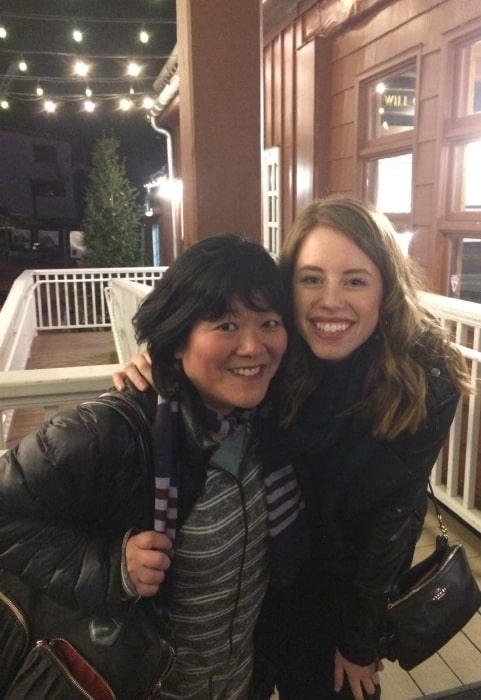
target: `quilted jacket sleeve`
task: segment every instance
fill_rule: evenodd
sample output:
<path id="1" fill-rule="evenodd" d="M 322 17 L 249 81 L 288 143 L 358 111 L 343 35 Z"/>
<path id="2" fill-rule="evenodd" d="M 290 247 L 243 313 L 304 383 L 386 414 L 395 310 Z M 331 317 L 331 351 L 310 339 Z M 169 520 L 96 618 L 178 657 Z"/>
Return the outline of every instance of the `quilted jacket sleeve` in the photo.
<path id="1" fill-rule="evenodd" d="M 91 613 L 120 605 L 122 592 L 120 570 L 120 556 L 122 539 L 127 529 L 141 525 L 145 493 L 138 462 L 136 440 L 122 417 L 103 405 L 88 405 L 58 415 L 25 438 L 13 449 L 0 458 L 0 566 L 18 575 L 35 588 L 43 591 L 59 602 Z"/>

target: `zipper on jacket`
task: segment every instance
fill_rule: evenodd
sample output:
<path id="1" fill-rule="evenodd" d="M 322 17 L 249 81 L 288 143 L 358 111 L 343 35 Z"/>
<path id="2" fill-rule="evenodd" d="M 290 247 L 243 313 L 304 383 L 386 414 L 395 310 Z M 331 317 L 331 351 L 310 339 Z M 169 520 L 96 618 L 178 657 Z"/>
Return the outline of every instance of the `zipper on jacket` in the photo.
<path id="1" fill-rule="evenodd" d="M 22 657 L 26 653 L 28 649 L 30 636 L 27 621 L 25 616 L 23 612 L 20 607 L 16 605 L 14 601 L 3 593 L 0 591 L 0 602 L 10 611 L 17 622 L 21 628 L 24 635 L 24 648 L 22 653 Z"/>
<path id="2" fill-rule="evenodd" d="M 242 574 L 246 555 L 248 535 L 248 524 L 245 499 L 241 479 L 228 470 L 217 464 L 210 464 L 212 468 L 222 473 L 231 478 L 236 485 L 239 493 L 241 504 L 244 533 L 236 594 L 229 624 L 229 653 L 228 662 L 232 660 L 233 646 L 233 629 L 240 601 L 242 582 Z M 239 474 L 241 474 L 247 455 L 251 453 L 252 443 L 252 434 L 251 427 L 249 424 L 246 428 L 246 434 L 239 462 Z M 213 682 L 216 675 L 214 670 L 209 679 L 209 700 L 214 700 L 213 691 Z"/>

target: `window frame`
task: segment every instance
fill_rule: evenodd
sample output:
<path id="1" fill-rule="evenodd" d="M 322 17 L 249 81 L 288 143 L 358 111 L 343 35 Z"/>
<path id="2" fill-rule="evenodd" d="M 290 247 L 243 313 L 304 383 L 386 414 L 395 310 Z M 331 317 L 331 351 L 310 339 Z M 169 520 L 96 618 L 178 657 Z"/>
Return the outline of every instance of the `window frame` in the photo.
<path id="1" fill-rule="evenodd" d="M 442 202 L 440 228 L 443 233 L 463 237 L 477 233 L 481 235 L 481 208 L 470 211 L 461 209 L 462 193 L 464 182 L 460 173 L 463 168 L 463 159 L 459 157 L 460 149 L 472 142 L 481 141 L 481 113 L 466 114 L 466 110 L 461 110 L 461 105 L 468 103 L 463 92 L 470 89 L 466 76 L 468 71 L 466 51 L 476 40 L 481 42 L 481 20 L 471 27 L 469 31 L 458 29 L 446 36 L 444 48 L 445 56 L 444 111 L 442 118 L 442 139 L 441 148 L 443 156 L 441 195 Z"/>
<path id="2" fill-rule="evenodd" d="M 280 147 L 275 146 L 263 150 L 262 159 L 262 214 L 263 218 L 262 237 L 262 242 L 267 251 L 277 258 L 280 254 L 281 242 L 281 179 Z"/>
<path id="3" fill-rule="evenodd" d="M 415 72 L 415 100 L 418 104 L 420 72 L 420 47 L 418 46 L 405 53 L 398 56 L 358 76 L 357 84 L 358 106 L 360 115 L 358 130 L 357 161 L 359 177 L 358 188 L 362 197 L 374 202 L 377 198 L 376 177 L 372 174 L 377 161 L 384 158 L 399 156 L 408 153 L 412 153 L 411 209 L 410 213 L 392 212 L 384 212 L 400 232 L 411 229 L 412 224 L 414 197 L 414 180 L 418 123 L 418 110 L 416 109 L 414 115 L 413 127 L 400 132 L 391 134 L 387 133 L 376 137 L 370 137 L 368 131 L 372 122 L 369 110 L 371 109 L 370 92 L 374 83 L 387 81 L 391 78 L 411 69 Z"/>

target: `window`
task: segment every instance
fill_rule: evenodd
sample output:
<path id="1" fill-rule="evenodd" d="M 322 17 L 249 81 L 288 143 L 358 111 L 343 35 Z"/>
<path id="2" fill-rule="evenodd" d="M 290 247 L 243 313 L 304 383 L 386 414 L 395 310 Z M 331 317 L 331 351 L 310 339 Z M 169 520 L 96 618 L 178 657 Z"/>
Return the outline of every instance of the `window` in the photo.
<path id="1" fill-rule="evenodd" d="M 457 30 L 446 43 L 446 57 L 447 65 L 445 91 L 445 106 L 443 128 L 443 152 L 445 159 L 443 186 L 441 230 L 450 240 L 450 261 L 447 284 L 449 295 L 481 304 L 481 179 L 479 173 L 481 158 L 481 24 L 476 28 L 470 27 L 470 34 Z"/>
<path id="2" fill-rule="evenodd" d="M 443 150 L 446 175 L 442 183 L 442 217 L 439 228 L 450 239 L 450 261 L 447 284 L 448 294 L 469 301 L 481 302 L 481 180 L 479 173 L 481 158 L 481 23 L 476 27 L 470 26 L 469 35 L 459 28 L 446 41 L 446 52 L 450 78 L 446 87 L 445 106 L 443 118 Z"/>
<path id="3" fill-rule="evenodd" d="M 375 203 L 378 208 L 388 215 L 396 228 L 400 231 L 410 230 L 411 224 L 413 177 L 413 154 L 416 123 L 417 57 L 411 57 L 400 63 L 388 65 L 380 73 L 379 69 L 360 80 L 358 88 L 361 113 L 363 117 L 359 120 L 362 130 L 359 136 L 359 162 L 362 175 L 362 196 Z"/>
<path id="4" fill-rule="evenodd" d="M 467 44 L 462 43 L 458 48 L 455 62 L 457 77 L 461 76 L 459 83 L 460 98 L 457 104 L 457 116 L 470 115 L 481 113 L 481 36 L 469 40 Z"/>
<path id="5" fill-rule="evenodd" d="M 452 242 L 452 249 L 454 253 L 452 257 L 452 264 L 449 279 L 449 295 L 465 300 L 481 303 L 481 239 L 471 238 L 455 238 Z"/>
<path id="6" fill-rule="evenodd" d="M 85 248 L 83 238 L 83 232 L 78 230 L 70 230 L 69 235 L 70 257 L 74 259 L 80 259 L 85 252 Z"/>
<path id="7" fill-rule="evenodd" d="M 152 223 L 151 231 L 152 247 L 152 265 L 157 267 L 161 265 L 160 235 L 159 225 L 155 223 Z"/>
<path id="8" fill-rule="evenodd" d="M 481 159 L 481 140 L 468 142 L 463 144 L 453 146 L 454 174 L 454 210 L 462 212 L 469 211 L 481 211 L 481 179 L 479 170 Z"/>
<path id="9" fill-rule="evenodd" d="M 51 145 L 43 144 L 33 144 L 34 154 L 34 158 L 35 162 L 48 163 L 56 163 L 56 150 L 55 146 Z"/>
<path id="10" fill-rule="evenodd" d="M 64 197 L 65 193 L 64 182 L 59 179 L 40 179 L 38 180 L 32 180 L 31 183 L 32 193 L 34 197 Z"/>
<path id="11" fill-rule="evenodd" d="M 368 101 L 369 107 L 367 124 L 369 140 L 391 134 L 403 132 L 414 128 L 415 112 L 416 76 L 415 67 L 409 66 L 385 77 L 376 78 L 367 85 Z"/>
<path id="12" fill-rule="evenodd" d="M 263 184 L 262 188 L 263 210 L 263 246 L 271 253 L 277 256 L 280 251 L 280 185 L 279 181 L 280 173 L 280 149 L 276 147 L 264 150 L 263 156 Z"/>
<path id="13" fill-rule="evenodd" d="M 445 215 L 447 219 L 465 222 L 478 220 L 481 209 L 481 179 L 479 175 L 479 166 L 481 154 L 481 29 L 467 38 L 462 37 L 448 45 L 451 57 L 452 72 L 447 90 L 447 114 L 445 134 L 445 148 L 447 155 L 447 175 L 445 183 L 446 192 L 445 203 Z"/>
<path id="14" fill-rule="evenodd" d="M 370 178 L 374 181 L 373 188 L 375 195 L 374 203 L 383 212 L 410 214 L 412 206 L 412 153 L 397 155 L 368 161 L 368 168 L 370 172 Z"/>

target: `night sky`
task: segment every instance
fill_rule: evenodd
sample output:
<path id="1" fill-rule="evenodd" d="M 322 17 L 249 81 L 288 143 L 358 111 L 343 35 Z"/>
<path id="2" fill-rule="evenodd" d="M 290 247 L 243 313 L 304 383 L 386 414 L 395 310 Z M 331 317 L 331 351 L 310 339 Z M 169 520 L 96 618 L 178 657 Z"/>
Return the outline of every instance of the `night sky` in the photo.
<path id="1" fill-rule="evenodd" d="M 151 128 L 146 116 L 146 110 L 138 107 L 124 114 L 117 109 L 118 97 L 133 91 L 137 106 L 143 94 L 152 94 L 153 83 L 175 44 L 175 0 L 14 0 L 1 0 L 0 22 L 8 31 L 7 37 L 0 40 L 0 93 L 9 103 L 9 109 L 0 109 L 0 128 L 15 128 L 71 140 L 75 171 L 88 168 L 93 143 L 104 133 L 110 134 L 111 129 L 120 141 L 120 155 L 124 157 L 129 178 L 139 190 L 165 163 L 165 140 Z M 34 94 L 39 83 L 45 91 L 44 97 L 51 96 L 61 103 L 55 115 L 42 112 L 42 99 Z M 90 78 L 73 78 L 72 65 L 75 57 L 83 58 L 93 66 Z M 93 89 L 93 100 L 98 94 L 98 107 L 91 115 L 83 111 L 82 105 L 87 85 Z M 141 76 L 134 79 L 125 77 L 124 68 L 128 60 L 135 58 L 144 66 Z M 75 27 L 84 32 L 84 40 L 80 45 L 74 42 L 70 34 Z M 21 56 L 28 63 L 28 70 L 23 74 L 13 68 Z M 145 28 L 150 34 L 149 42 L 144 45 L 137 39 L 140 28 Z"/>

